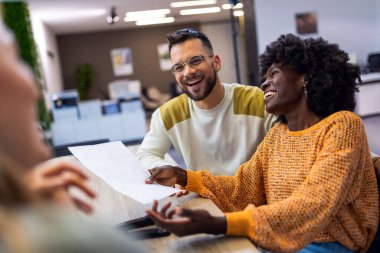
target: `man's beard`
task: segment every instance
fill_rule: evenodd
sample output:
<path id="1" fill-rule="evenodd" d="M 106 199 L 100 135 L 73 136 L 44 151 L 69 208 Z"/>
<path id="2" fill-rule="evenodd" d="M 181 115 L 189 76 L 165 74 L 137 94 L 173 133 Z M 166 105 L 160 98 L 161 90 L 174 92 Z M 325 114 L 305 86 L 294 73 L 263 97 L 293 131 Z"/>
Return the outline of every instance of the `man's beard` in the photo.
<path id="1" fill-rule="evenodd" d="M 182 89 L 183 92 L 194 101 L 200 101 L 208 97 L 208 96 L 212 91 L 216 84 L 216 72 L 214 68 L 213 71 L 213 75 L 207 80 L 205 89 L 203 92 L 202 89 L 200 94 L 192 94 L 187 88 L 187 86 L 184 86 Z"/>

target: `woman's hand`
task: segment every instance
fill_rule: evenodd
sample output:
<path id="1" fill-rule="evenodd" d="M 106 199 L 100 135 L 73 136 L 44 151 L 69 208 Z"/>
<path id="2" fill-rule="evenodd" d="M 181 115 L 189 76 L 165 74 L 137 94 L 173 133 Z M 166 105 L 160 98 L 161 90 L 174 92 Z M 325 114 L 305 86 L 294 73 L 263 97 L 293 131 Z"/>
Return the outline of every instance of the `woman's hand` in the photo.
<path id="1" fill-rule="evenodd" d="M 145 180 L 145 183 L 150 184 L 154 184 L 152 183 L 156 182 L 161 185 L 168 186 L 173 186 L 176 184 L 183 186 L 183 187 L 187 185 L 187 174 L 186 170 L 176 166 L 165 165 L 163 166 L 158 167 L 148 170 L 152 174 L 149 178 Z"/>
<path id="2" fill-rule="evenodd" d="M 225 216 L 221 217 L 215 217 L 211 215 L 205 210 L 194 210 L 186 209 L 178 207 L 168 212 L 171 204 L 170 202 L 163 207 L 160 212 L 157 209 L 159 203 L 155 200 L 151 209 L 147 209 L 146 212 L 153 220 L 157 226 L 162 228 L 175 234 L 178 236 L 183 236 L 190 235 L 198 233 L 221 234 L 225 234 L 226 232 L 227 224 Z M 173 215 L 179 216 L 180 218 L 173 219 Z"/>
<path id="3" fill-rule="evenodd" d="M 87 177 L 77 166 L 62 160 L 50 160 L 35 167 L 26 173 L 25 180 L 27 187 L 33 191 L 48 199 L 62 203 L 74 205 L 80 210 L 86 213 L 92 213 L 92 207 L 87 203 L 69 193 L 69 187 L 73 186 L 79 189 L 86 195 L 94 199 L 95 194 L 86 183 Z"/>

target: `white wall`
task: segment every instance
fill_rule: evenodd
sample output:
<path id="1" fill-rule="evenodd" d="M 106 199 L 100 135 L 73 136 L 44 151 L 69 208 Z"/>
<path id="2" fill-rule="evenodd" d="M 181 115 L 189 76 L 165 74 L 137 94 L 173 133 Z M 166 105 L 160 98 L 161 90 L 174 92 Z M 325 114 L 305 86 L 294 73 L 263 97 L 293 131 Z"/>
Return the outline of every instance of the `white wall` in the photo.
<path id="1" fill-rule="evenodd" d="M 380 51 L 380 0 L 307 0 L 255 0 L 257 21 L 257 31 L 258 37 L 259 53 L 264 52 L 265 46 L 270 42 L 276 39 L 280 34 L 287 33 L 292 33 L 296 34 L 295 19 L 295 14 L 305 12 L 316 12 L 318 21 L 318 34 L 312 36 L 317 37 L 321 36 L 331 42 L 336 43 L 344 50 L 349 53 L 356 53 L 357 63 L 366 63 L 368 52 Z"/>
<path id="2" fill-rule="evenodd" d="M 236 74 L 236 70 L 234 60 L 233 44 L 232 40 L 231 31 L 231 25 L 229 21 L 218 23 L 205 23 L 200 25 L 200 30 L 208 36 L 213 46 L 215 54 L 217 54 L 221 57 L 222 67 L 221 71 L 219 73 L 220 81 L 226 83 L 237 83 Z M 240 32 L 237 37 L 237 41 L 239 58 L 239 63 L 241 83 L 243 84 L 247 84 L 247 75 L 246 66 L 245 49 Z M 238 30 L 238 24 L 236 24 Z"/>
<path id="3" fill-rule="evenodd" d="M 376 0 L 375 3 L 376 1 L 376 7 L 375 9 L 377 21 L 377 29 L 376 31 L 377 39 L 376 43 L 377 47 L 377 52 L 380 52 L 380 0 Z"/>
<path id="4" fill-rule="evenodd" d="M 54 33 L 42 22 L 36 17 L 31 17 L 33 33 L 41 65 L 42 65 L 42 74 L 45 81 L 46 91 L 49 94 L 58 92 L 62 90 L 63 85 L 59 54 L 57 44 L 56 37 Z M 51 56 L 47 55 L 49 51 L 53 55 Z"/>

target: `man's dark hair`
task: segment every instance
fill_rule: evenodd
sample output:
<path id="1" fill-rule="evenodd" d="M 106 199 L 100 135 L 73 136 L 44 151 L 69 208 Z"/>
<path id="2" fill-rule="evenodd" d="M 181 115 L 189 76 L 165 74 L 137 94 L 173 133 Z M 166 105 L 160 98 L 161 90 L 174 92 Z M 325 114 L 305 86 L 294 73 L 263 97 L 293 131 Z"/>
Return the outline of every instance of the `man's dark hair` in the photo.
<path id="1" fill-rule="evenodd" d="M 355 97 L 355 93 L 358 89 L 356 80 L 360 81 L 360 72 L 359 67 L 349 63 L 349 58 L 346 52 L 340 49 L 337 44 L 331 44 L 327 41 L 321 38 L 314 38 L 302 39 L 292 34 L 282 35 L 275 41 L 268 45 L 265 52 L 259 57 L 260 65 L 260 76 L 264 77 L 269 67 L 273 64 L 278 64 L 283 67 L 289 67 L 298 74 L 305 75 L 307 95 L 308 108 L 321 118 L 326 117 L 338 111 L 345 110 L 354 111 L 356 104 Z"/>
<path id="2" fill-rule="evenodd" d="M 169 53 L 174 45 L 179 44 L 191 39 L 199 39 L 210 55 L 213 55 L 213 48 L 210 41 L 207 36 L 203 33 L 190 28 L 186 28 L 186 29 L 177 30 L 177 31 L 170 33 L 167 34 L 167 39 L 169 42 Z"/>

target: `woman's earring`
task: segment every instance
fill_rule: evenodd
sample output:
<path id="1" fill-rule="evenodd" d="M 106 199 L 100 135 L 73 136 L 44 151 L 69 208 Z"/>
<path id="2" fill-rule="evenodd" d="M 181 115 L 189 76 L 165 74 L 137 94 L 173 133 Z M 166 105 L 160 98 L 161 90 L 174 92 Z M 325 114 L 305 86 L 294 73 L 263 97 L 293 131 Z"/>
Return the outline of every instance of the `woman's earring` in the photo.
<path id="1" fill-rule="evenodd" d="M 307 91 L 306 84 L 305 82 L 303 86 L 304 88 L 304 93 L 307 100 Z"/>

